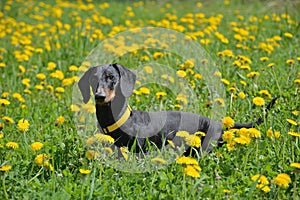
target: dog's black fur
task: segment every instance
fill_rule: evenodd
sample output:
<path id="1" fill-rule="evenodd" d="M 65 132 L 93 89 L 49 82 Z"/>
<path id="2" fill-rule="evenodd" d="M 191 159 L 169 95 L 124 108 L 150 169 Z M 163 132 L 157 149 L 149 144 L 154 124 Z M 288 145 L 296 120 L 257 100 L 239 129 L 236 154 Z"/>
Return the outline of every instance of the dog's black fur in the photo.
<path id="1" fill-rule="evenodd" d="M 176 146 L 180 146 L 182 142 L 180 138 L 176 136 L 176 132 L 183 130 L 192 134 L 198 131 L 206 133 L 206 136 L 201 138 L 202 143 L 201 146 L 202 151 L 210 151 L 212 148 L 212 141 L 216 141 L 218 144 L 222 144 L 222 124 L 203 116 L 191 113 L 176 111 L 146 112 L 138 110 L 132 110 L 129 119 L 118 129 L 107 134 L 115 139 L 115 145 L 119 147 L 127 146 L 129 149 L 136 144 L 136 152 L 147 151 L 149 142 L 154 144 L 161 149 L 167 140 L 171 140 Z M 133 92 L 136 76 L 133 72 L 119 64 L 108 64 L 90 68 L 81 78 L 78 84 L 83 97 L 83 102 L 86 103 L 90 100 L 90 86 L 94 95 L 96 104 L 96 114 L 99 125 L 103 130 L 110 125 L 115 123 L 123 114 L 128 106 L 126 98 L 130 96 Z M 263 119 L 259 118 L 256 122 L 245 124 L 235 123 L 234 128 L 250 128 L 261 123 Z M 274 104 L 276 99 L 273 99 L 268 106 L 267 110 Z"/>

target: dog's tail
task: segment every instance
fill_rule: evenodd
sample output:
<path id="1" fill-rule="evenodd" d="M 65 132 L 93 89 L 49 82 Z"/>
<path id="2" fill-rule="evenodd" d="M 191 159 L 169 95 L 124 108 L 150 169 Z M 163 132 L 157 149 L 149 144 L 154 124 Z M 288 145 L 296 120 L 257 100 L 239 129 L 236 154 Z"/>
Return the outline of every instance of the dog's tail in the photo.
<path id="1" fill-rule="evenodd" d="M 244 128 L 251 128 L 255 126 L 256 125 L 261 125 L 259 124 L 263 123 L 263 118 L 261 117 L 259 118 L 254 122 L 244 124 L 240 123 L 235 123 L 233 128 L 239 129 Z M 274 105 L 277 99 L 277 97 L 276 97 L 272 99 L 270 103 L 269 103 L 265 109 L 265 118 L 267 118 L 268 114 L 268 112 Z"/>

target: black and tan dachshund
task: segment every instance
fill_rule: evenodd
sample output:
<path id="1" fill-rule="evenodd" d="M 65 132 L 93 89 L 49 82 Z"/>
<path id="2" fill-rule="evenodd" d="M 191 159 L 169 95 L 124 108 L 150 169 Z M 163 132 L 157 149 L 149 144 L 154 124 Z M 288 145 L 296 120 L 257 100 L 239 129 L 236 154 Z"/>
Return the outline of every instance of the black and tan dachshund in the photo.
<path id="1" fill-rule="evenodd" d="M 183 130 L 191 134 L 200 131 L 207 134 L 201 138 L 201 147 L 202 151 L 211 151 L 213 146 L 212 141 L 219 144 L 222 143 L 222 135 L 223 131 L 221 122 L 218 122 L 197 114 L 177 111 L 146 112 L 138 110 L 131 110 L 126 100 L 133 92 L 136 79 L 136 75 L 131 71 L 125 67 L 119 64 L 107 64 L 105 65 L 89 68 L 81 78 L 78 84 L 83 98 L 83 102 L 86 103 L 89 101 L 91 94 L 90 89 L 91 87 L 95 99 L 97 120 L 104 134 L 108 134 L 115 139 L 115 144 L 118 148 L 126 146 L 130 149 L 135 144 L 135 152 L 147 152 L 150 142 L 160 149 L 167 143 L 164 141 L 171 140 L 176 147 L 182 145 L 182 139 L 176 136 L 177 132 Z M 256 122 L 245 124 L 235 123 L 234 128 L 250 128 L 261 123 L 263 119 L 259 118 Z M 266 109 L 272 107 L 276 99 L 273 99 Z"/>

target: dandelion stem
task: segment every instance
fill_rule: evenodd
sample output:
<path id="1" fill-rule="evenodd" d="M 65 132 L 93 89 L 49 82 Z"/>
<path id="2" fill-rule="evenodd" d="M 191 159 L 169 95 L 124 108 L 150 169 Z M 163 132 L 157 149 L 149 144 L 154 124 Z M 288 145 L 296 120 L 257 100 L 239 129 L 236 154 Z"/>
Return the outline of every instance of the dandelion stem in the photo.
<path id="1" fill-rule="evenodd" d="M 93 172 L 93 176 L 91 186 L 89 197 L 88 199 L 91 200 L 93 195 L 94 188 L 95 176 L 95 171 L 96 171 L 94 168 Z"/>
<path id="2" fill-rule="evenodd" d="M 3 191 L 5 196 L 5 199 L 8 200 L 8 198 L 9 200 L 8 195 L 6 191 L 5 182 L 6 175 L 3 175 L 2 183 L 3 187 Z"/>
<path id="3" fill-rule="evenodd" d="M 272 74 L 274 78 L 272 79 L 275 80 L 277 87 L 279 91 L 279 96 L 282 96 L 282 93 L 281 88 L 278 81 L 276 74 L 274 70 L 271 70 L 271 74 Z"/>
<path id="4" fill-rule="evenodd" d="M 43 167 L 41 167 L 41 168 L 35 176 L 28 181 L 28 183 L 29 183 L 39 176 L 39 174 L 40 176 L 43 169 Z"/>
<path id="5" fill-rule="evenodd" d="M 297 196 L 299 195 L 296 195 L 300 193 L 296 191 L 298 190 L 297 186 L 298 172 L 295 172 L 295 179 L 293 185 L 293 199 L 295 200 L 299 198 Z"/>

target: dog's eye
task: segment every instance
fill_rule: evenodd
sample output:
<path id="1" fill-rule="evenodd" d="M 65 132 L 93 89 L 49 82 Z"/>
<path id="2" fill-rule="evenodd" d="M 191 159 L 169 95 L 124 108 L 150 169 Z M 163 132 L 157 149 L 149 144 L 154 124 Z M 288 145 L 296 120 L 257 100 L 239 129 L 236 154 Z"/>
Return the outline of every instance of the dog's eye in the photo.
<path id="1" fill-rule="evenodd" d="M 106 78 L 110 80 L 114 80 L 114 76 L 112 74 L 108 74 L 107 76 L 106 74 Z"/>

